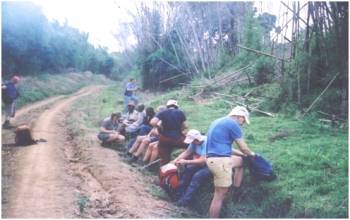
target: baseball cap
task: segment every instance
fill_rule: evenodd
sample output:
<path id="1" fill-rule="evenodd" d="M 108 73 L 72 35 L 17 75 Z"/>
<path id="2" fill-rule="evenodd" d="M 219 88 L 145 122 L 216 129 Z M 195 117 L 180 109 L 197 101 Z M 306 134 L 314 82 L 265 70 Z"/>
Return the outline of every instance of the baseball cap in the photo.
<path id="1" fill-rule="evenodd" d="M 184 141 L 184 143 L 188 144 L 192 143 L 195 139 L 199 141 L 203 141 L 204 139 L 204 138 L 198 130 L 192 129 L 190 130 L 189 130 Z"/>
<path id="2" fill-rule="evenodd" d="M 232 110 L 229 114 L 229 116 L 244 116 L 245 120 L 247 124 L 250 124 L 249 117 L 249 113 L 247 109 L 245 107 L 241 106 L 236 106 L 236 107 L 232 109 Z"/>
<path id="3" fill-rule="evenodd" d="M 173 105 L 177 107 L 178 107 L 177 101 L 175 100 L 170 99 L 169 101 L 168 99 L 166 106 L 169 106 Z"/>

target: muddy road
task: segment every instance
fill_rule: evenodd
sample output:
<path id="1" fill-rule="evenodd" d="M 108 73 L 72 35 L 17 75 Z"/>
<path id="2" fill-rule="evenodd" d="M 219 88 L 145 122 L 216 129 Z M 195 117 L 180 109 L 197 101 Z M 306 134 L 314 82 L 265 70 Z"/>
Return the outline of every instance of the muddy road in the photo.
<path id="1" fill-rule="evenodd" d="M 70 96 L 59 96 L 32 105 L 19 110 L 13 123 L 14 125 L 30 124 L 34 138 L 47 140 L 37 144 L 24 147 L 11 145 L 14 141 L 14 135 L 13 130 L 2 130 L 2 218 L 171 218 L 183 214 L 187 216 L 189 211 L 180 209 L 168 202 L 153 196 L 150 192 L 152 182 L 155 177 L 142 175 L 137 169 L 126 163 L 116 150 L 108 148 L 101 147 L 96 139 L 97 128 L 84 142 L 78 142 L 67 128 L 67 123 L 70 119 L 69 111 L 71 106 L 82 98 L 97 93 L 102 88 L 97 86 L 85 88 Z"/>

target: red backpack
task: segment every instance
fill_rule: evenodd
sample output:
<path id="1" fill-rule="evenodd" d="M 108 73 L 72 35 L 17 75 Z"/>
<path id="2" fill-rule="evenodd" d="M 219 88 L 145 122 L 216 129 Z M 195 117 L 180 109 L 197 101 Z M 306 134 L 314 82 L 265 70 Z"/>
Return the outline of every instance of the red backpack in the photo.
<path id="1" fill-rule="evenodd" d="M 178 187 L 179 183 L 179 177 L 177 168 L 178 167 L 171 163 L 167 163 L 169 164 L 164 165 L 161 167 L 160 168 L 159 179 L 160 177 L 160 185 L 169 193 L 171 193 Z"/>

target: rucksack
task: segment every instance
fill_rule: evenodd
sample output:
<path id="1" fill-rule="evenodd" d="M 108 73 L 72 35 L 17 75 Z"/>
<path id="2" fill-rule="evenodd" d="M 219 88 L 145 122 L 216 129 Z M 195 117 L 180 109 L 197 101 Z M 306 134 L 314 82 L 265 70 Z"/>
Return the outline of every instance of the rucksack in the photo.
<path id="1" fill-rule="evenodd" d="M 164 165 L 161 167 L 160 168 L 159 179 L 160 177 L 160 185 L 167 193 L 172 194 L 176 192 L 176 188 L 178 187 L 179 183 L 179 177 L 177 168 L 178 167 L 171 163 L 167 163 L 169 164 Z"/>
<path id="2" fill-rule="evenodd" d="M 14 101 L 13 98 L 12 98 L 9 96 L 6 88 L 2 88 L 2 101 L 6 104 L 10 104 Z"/>
<path id="3" fill-rule="evenodd" d="M 15 130 L 15 142 L 16 146 L 25 146 L 35 144 L 38 142 L 32 138 L 31 131 L 29 127 L 30 126 L 24 125 L 20 125 L 22 126 L 18 126 Z"/>
<path id="4" fill-rule="evenodd" d="M 251 175 L 254 179 L 258 180 L 262 180 L 271 181 L 277 178 L 273 170 L 273 168 L 270 162 L 262 156 L 257 154 L 254 156 L 249 156 L 245 157 L 245 162 L 247 165 L 249 169 Z"/>

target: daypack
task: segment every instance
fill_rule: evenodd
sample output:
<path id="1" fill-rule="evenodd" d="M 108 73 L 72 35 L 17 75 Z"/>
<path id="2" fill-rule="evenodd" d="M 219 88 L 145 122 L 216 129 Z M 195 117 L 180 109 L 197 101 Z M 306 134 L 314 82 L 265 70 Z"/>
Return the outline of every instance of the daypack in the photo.
<path id="1" fill-rule="evenodd" d="M 257 180 L 262 180 L 271 181 L 275 179 L 276 177 L 275 172 L 274 174 L 273 168 L 270 162 L 266 159 L 260 155 L 256 154 L 255 156 L 249 156 L 245 157 L 245 161 L 249 169 L 251 176 Z"/>
<path id="2" fill-rule="evenodd" d="M 15 144 L 18 146 L 25 146 L 35 144 L 38 142 L 32 138 L 31 131 L 29 127 L 30 126 L 24 125 L 20 125 L 22 126 L 18 126 L 15 130 Z"/>
<path id="3" fill-rule="evenodd" d="M 9 96 L 6 88 L 2 88 L 2 101 L 6 104 L 10 104 L 14 101 L 13 98 L 12 98 Z"/>
<path id="4" fill-rule="evenodd" d="M 164 165 L 161 167 L 160 168 L 159 179 L 160 177 L 160 185 L 167 193 L 172 194 L 175 192 L 179 184 L 179 177 L 178 173 L 177 166 L 171 163 L 167 163 L 169 164 Z"/>

